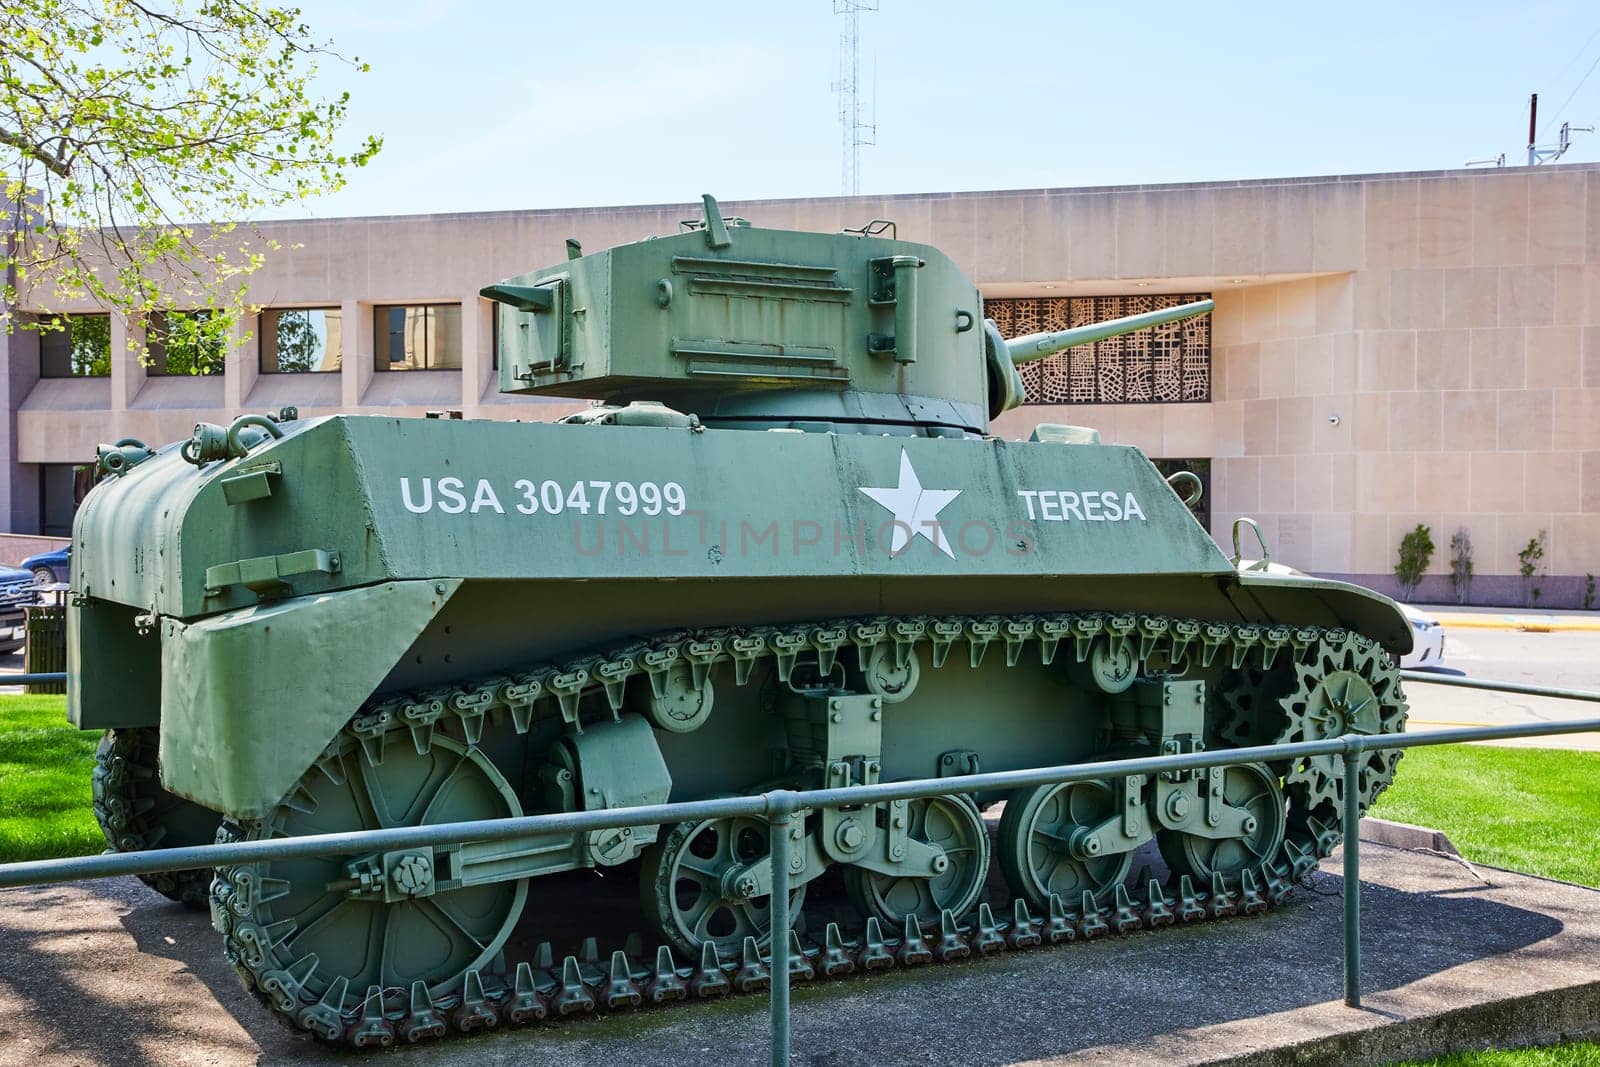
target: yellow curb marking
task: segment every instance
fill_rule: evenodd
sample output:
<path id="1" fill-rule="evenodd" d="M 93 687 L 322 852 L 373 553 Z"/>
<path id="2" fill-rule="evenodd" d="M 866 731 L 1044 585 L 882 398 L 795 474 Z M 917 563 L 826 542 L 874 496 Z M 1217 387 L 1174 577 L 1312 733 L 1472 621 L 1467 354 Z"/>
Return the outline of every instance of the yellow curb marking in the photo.
<path id="1" fill-rule="evenodd" d="M 1562 632 L 1600 632 L 1600 622 L 1526 622 L 1480 618 L 1454 618 L 1446 616 L 1436 620 L 1447 629 L 1477 629 L 1514 631 L 1535 633 Z"/>

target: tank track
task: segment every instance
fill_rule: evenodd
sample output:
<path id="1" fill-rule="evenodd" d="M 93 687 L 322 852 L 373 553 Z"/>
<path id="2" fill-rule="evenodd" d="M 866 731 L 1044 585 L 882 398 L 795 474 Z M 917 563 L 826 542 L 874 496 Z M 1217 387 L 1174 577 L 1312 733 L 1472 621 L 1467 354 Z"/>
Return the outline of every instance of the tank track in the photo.
<path id="1" fill-rule="evenodd" d="M 171 847 L 163 816 L 176 806 L 190 803 L 167 792 L 160 784 L 157 762 L 159 732 L 152 728 L 107 729 L 97 749 L 92 777 L 93 812 L 111 850 L 125 853 Z M 206 868 L 139 875 L 140 880 L 160 894 L 189 908 L 202 909 L 208 907 L 211 872 Z"/>
<path id="2" fill-rule="evenodd" d="M 1096 612 L 1042 615 L 842 619 L 816 624 L 676 632 L 565 661 L 381 699 L 356 713 L 345 733 L 366 743 L 390 730 L 408 729 L 419 744 L 450 718 L 459 718 L 462 737 L 478 739 L 486 722 L 509 720 L 522 734 L 537 715 L 575 714 L 579 697 L 598 694 L 620 711 L 626 681 L 685 662 L 702 667 L 731 662 L 741 685 L 759 660 L 770 656 L 785 682 L 802 652 L 831 663 L 840 648 L 853 645 L 865 657 L 880 641 L 925 648 L 938 668 L 961 643 L 973 668 L 988 654 L 1016 667 L 1030 649 L 1047 666 L 1059 655 L 1085 660 L 1095 640 L 1105 634 L 1131 641 L 1141 671 L 1153 665 L 1222 664 L 1230 678 L 1254 676 L 1254 690 L 1273 702 L 1271 735 L 1231 743 L 1264 744 L 1317 737 L 1320 718 L 1304 715 L 1305 695 L 1284 679 L 1285 669 L 1316 663 L 1332 648 L 1355 650 L 1382 705 L 1378 724 L 1383 733 L 1403 729 L 1406 707 L 1394 661 L 1369 639 L 1343 630 L 1192 621 L 1159 616 Z M 330 1043 L 372 1048 L 595 1012 L 760 992 L 770 987 L 770 956 L 746 937 L 738 959 L 724 958 L 707 942 L 697 960 L 682 960 L 663 944 L 649 956 L 636 938 L 606 956 L 589 937 L 578 953 L 558 959 L 547 942 L 528 960 L 468 970 L 446 990 L 419 980 L 405 987 L 349 989 L 341 976 L 319 998 L 307 986 L 319 963 L 314 955 L 292 960 L 283 948 L 292 932 L 253 922 L 263 876 L 254 865 L 217 868 L 209 893 L 214 925 L 223 936 L 224 953 L 245 985 L 281 1022 Z M 1282 761 L 1271 768 L 1284 778 L 1290 808 L 1284 842 L 1274 857 L 1231 876 L 1218 872 L 1199 886 L 1185 873 L 1162 883 L 1146 869 L 1099 900 L 1086 891 L 1078 901 L 1051 894 L 1045 914 L 1035 914 L 1020 896 L 1005 906 L 983 900 L 964 916 L 943 910 L 938 922 L 923 926 L 910 916 L 903 928 L 886 931 L 875 917 L 849 930 L 829 921 L 819 936 L 804 937 L 802 915 L 790 939 L 790 971 L 795 981 L 823 980 L 1261 912 L 1281 901 L 1342 839 L 1336 815 L 1319 791 L 1305 785 L 1309 769 Z M 1386 759 L 1364 768 L 1361 786 L 1363 808 L 1388 784 L 1395 762 Z M 1223 702 L 1224 726 L 1248 705 L 1237 685 L 1212 697 Z M 262 825 L 223 825 L 218 840 L 240 840 L 268 833 Z M 1213 743 L 1230 744 L 1226 728 Z"/>

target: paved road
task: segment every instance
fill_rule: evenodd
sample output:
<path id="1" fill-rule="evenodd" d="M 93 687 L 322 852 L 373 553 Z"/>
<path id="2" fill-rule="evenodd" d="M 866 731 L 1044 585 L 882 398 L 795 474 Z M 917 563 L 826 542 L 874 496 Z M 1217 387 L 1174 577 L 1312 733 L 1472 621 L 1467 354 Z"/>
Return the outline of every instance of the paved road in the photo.
<path id="1" fill-rule="evenodd" d="M 1600 691 L 1600 633 L 1570 632 L 1534 633 L 1472 629 L 1446 629 L 1445 673 L 1459 673 L 1474 677 Z M 1405 690 L 1412 707 L 1409 728 L 1416 729 L 1589 718 L 1600 718 L 1600 705 L 1412 684 Z M 1513 742 L 1507 744 L 1600 751 L 1600 734 L 1582 734 Z"/>

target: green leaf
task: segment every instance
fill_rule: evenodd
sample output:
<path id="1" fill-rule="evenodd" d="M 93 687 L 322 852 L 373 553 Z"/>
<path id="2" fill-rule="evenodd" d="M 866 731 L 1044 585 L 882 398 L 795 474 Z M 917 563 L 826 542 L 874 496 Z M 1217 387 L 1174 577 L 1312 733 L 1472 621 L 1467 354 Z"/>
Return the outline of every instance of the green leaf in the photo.
<path id="1" fill-rule="evenodd" d="M 249 305 L 244 277 L 260 267 L 272 246 L 260 235 L 244 244 L 216 240 L 261 212 L 341 188 L 349 168 L 363 165 L 382 145 L 376 136 L 354 138 L 352 151 L 343 145 L 348 93 L 321 96 L 315 88 L 319 64 L 331 62 L 361 72 L 367 64 L 347 59 L 309 30 L 297 9 L 271 6 L 258 0 L 206 0 L 196 7 L 174 0 L 71 5 L 57 0 L 5 0 L 5 33 L 0 42 L 0 127 L 9 135 L 0 151 L 0 185 L 13 202 L 26 190 L 37 212 L 24 229 L 30 237 L 2 261 L 17 277 L 30 279 L 28 301 L 77 305 L 89 300 L 132 319 L 174 303 L 212 313 L 195 338 L 191 364 L 203 367 Z"/>

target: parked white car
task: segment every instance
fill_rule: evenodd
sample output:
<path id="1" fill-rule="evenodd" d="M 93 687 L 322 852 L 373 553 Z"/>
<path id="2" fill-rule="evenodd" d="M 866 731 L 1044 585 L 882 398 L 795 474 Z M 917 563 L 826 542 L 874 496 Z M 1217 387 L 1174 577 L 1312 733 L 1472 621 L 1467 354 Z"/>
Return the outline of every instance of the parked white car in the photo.
<path id="1" fill-rule="evenodd" d="M 1414 632 L 1414 646 L 1412 651 L 1400 660 L 1401 669 L 1432 668 L 1442 665 L 1445 644 L 1444 629 L 1440 623 L 1419 609 L 1404 603 L 1398 605 L 1409 621 Z"/>
<path id="2" fill-rule="evenodd" d="M 1410 623 L 1414 633 L 1414 645 L 1412 651 L 1402 658 L 1399 665 L 1402 669 L 1437 668 L 1443 663 L 1445 638 L 1443 625 L 1424 612 L 1410 605 L 1396 601 L 1399 607 Z M 1241 560 L 1238 567 L 1242 570 L 1255 569 L 1274 574 L 1309 577 L 1297 569 L 1280 563 L 1270 562 L 1262 569 L 1258 561 Z"/>

